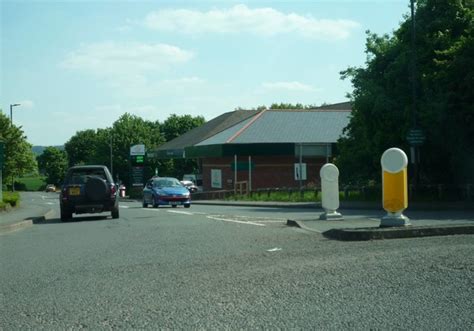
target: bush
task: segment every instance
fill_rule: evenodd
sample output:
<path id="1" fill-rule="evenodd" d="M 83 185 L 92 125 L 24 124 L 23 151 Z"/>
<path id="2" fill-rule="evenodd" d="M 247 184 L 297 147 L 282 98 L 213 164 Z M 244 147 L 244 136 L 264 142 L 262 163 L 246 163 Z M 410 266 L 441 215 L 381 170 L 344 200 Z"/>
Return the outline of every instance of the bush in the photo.
<path id="1" fill-rule="evenodd" d="M 20 200 L 20 196 L 18 192 L 3 192 L 3 203 L 11 205 L 13 207 L 19 206 Z"/>

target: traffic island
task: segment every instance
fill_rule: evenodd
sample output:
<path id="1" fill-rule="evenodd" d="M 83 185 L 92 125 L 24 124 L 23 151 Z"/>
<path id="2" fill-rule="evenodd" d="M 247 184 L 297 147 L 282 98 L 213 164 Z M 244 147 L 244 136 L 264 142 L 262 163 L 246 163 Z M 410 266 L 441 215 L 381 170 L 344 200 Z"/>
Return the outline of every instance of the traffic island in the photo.
<path id="1" fill-rule="evenodd" d="M 298 227 L 307 231 L 319 233 L 329 239 L 345 241 L 362 241 L 386 239 L 393 239 L 412 238 L 434 236 L 438 236 L 474 234 L 474 224 L 452 224 L 419 226 L 391 227 L 357 227 L 349 228 L 343 225 L 346 221 L 338 222 L 334 222 L 334 228 L 327 230 L 319 229 L 315 225 L 319 221 L 313 220 L 287 220 L 287 226 Z"/>

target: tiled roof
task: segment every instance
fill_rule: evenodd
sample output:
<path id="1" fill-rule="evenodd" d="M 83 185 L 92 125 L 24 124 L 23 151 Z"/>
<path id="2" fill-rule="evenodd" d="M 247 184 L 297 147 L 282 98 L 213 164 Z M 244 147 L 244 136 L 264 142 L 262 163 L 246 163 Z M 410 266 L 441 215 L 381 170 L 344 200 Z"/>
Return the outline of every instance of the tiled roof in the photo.
<path id="1" fill-rule="evenodd" d="M 192 146 L 221 132 L 250 118 L 259 113 L 259 110 L 239 110 L 225 113 L 186 133 L 160 146 L 157 151 L 163 150 L 182 149 L 186 147 Z"/>
<path id="2" fill-rule="evenodd" d="M 334 143 L 342 134 L 343 129 L 348 125 L 351 108 L 350 102 L 345 102 L 312 109 L 296 110 L 239 110 L 225 113 L 186 133 L 160 146 L 156 151 L 160 153 L 172 151 L 184 151 L 185 147 L 227 144 L 277 143 Z"/>
<path id="3" fill-rule="evenodd" d="M 269 110 L 265 111 L 253 122 L 249 119 L 215 135 L 197 144 L 197 146 L 228 143 L 233 144 L 264 143 L 335 143 L 342 134 L 343 129 L 348 125 L 350 112 L 346 110 L 321 110 L 304 110 L 300 111 L 290 110 Z"/>

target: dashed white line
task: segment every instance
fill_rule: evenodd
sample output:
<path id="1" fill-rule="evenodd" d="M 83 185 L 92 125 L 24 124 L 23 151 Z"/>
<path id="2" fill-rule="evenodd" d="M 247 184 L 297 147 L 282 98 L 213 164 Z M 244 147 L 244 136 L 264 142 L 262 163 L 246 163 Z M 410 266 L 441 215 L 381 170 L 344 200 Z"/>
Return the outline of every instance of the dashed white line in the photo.
<path id="1" fill-rule="evenodd" d="M 191 212 L 181 211 L 167 210 L 168 213 L 184 214 L 187 215 L 193 215 L 193 213 Z"/>
<path id="2" fill-rule="evenodd" d="M 207 216 L 207 218 L 211 219 L 216 220 L 227 222 L 230 222 L 244 224 L 260 226 L 266 226 L 263 224 L 255 223 L 247 221 L 241 221 L 228 219 L 215 217 L 211 216 Z"/>

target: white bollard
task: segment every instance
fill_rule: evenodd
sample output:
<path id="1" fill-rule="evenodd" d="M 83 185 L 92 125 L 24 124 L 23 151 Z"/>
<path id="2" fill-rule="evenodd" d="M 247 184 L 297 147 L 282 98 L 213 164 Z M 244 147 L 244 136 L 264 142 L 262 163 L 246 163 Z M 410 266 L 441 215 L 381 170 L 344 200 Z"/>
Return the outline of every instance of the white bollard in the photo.
<path id="1" fill-rule="evenodd" d="M 339 208 L 339 190 L 338 183 L 339 171 L 337 167 L 333 164 L 327 163 L 320 169 L 321 184 L 322 202 L 322 206 L 325 211 L 320 217 L 321 220 L 343 220 L 343 216 L 336 210 Z"/>

